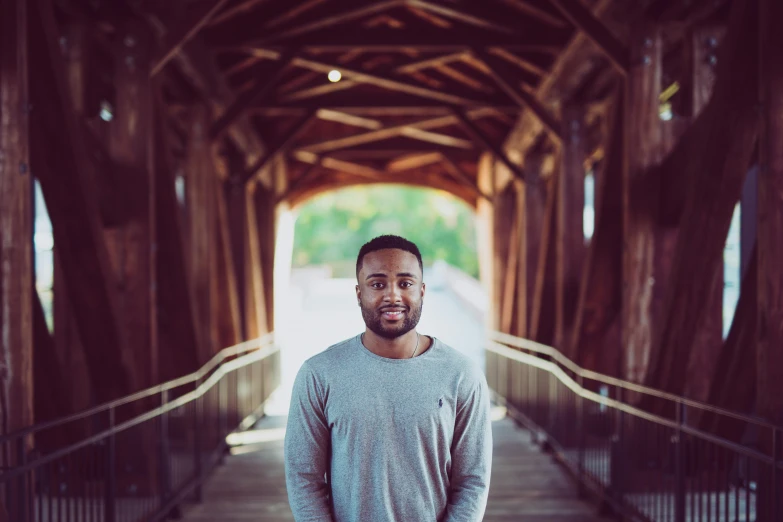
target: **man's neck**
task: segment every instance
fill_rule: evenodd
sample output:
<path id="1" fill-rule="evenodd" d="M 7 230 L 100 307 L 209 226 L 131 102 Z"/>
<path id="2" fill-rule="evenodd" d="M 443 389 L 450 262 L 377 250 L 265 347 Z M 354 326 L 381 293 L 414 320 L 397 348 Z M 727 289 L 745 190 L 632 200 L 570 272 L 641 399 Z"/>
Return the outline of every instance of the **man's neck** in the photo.
<path id="1" fill-rule="evenodd" d="M 411 358 L 414 354 L 420 354 L 422 346 L 425 340 L 415 329 L 399 337 L 392 339 L 385 338 L 367 329 L 362 336 L 362 341 L 365 347 L 373 353 L 379 356 L 394 359 L 402 359 Z"/>

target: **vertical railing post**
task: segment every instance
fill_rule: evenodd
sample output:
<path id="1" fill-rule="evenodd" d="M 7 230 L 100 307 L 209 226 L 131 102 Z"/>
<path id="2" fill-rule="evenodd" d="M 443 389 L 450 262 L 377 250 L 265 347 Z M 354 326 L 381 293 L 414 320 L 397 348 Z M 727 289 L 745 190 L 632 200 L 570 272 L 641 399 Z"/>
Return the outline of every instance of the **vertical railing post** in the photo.
<path id="1" fill-rule="evenodd" d="M 582 375 L 578 373 L 577 380 L 579 387 L 579 393 L 576 394 L 577 406 L 578 458 L 578 474 L 579 476 L 578 491 L 580 497 L 584 497 L 586 493 L 585 488 L 585 482 L 586 478 L 585 473 L 586 429 L 584 406 L 585 399 L 581 393 L 584 389 L 584 379 Z"/>
<path id="2" fill-rule="evenodd" d="M 624 456 L 622 450 L 624 439 L 624 415 L 622 410 L 618 408 L 615 411 L 615 425 L 611 443 L 610 466 L 610 482 L 611 494 L 618 506 L 622 506 L 624 492 L 622 470 L 624 462 Z M 615 388 L 615 397 L 618 402 L 622 403 L 624 399 L 623 388 L 619 386 Z"/>
<path id="3" fill-rule="evenodd" d="M 195 500 L 200 503 L 203 499 L 202 485 L 203 473 L 203 463 L 202 432 L 204 421 L 204 416 L 203 412 L 204 406 L 204 395 L 200 395 L 195 398 L 194 403 L 194 411 L 193 415 L 194 423 L 193 427 L 194 441 L 194 450 L 193 454 L 194 464 L 194 477 L 197 485 L 194 491 Z M 201 383 L 201 379 L 196 380 L 196 390 L 198 390 Z"/>
<path id="4" fill-rule="evenodd" d="M 682 428 L 684 420 L 684 405 L 681 401 L 676 403 L 676 432 L 673 438 L 674 448 L 675 472 L 675 487 L 674 518 L 674 522 L 685 522 L 686 518 L 685 464 L 685 458 L 683 434 Z"/>
<path id="5" fill-rule="evenodd" d="M 780 520 L 780 509 L 779 490 L 780 486 L 778 465 L 780 460 L 780 443 L 779 436 L 780 434 L 778 428 L 772 428 L 772 453 L 773 461 L 771 479 L 771 487 L 770 496 L 772 504 L 771 509 L 771 518 L 769 519 L 775 521 Z"/>
<path id="6" fill-rule="evenodd" d="M 18 495 L 16 509 L 18 522 L 27 522 L 30 503 L 28 497 L 28 475 L 25 472 L 18 477 L 19 481 L 17 495 Z M 21 468 L 26 465 L 27 460 L 26 449 L 26 436 L 21 436 L 18 438 L 17 455 L 17 461 L 16 465 Z"/>
<path id="7" fill-rule="evenodd" d="M 218 450 L 220 455 L 219 462 L 221 465 L 224 461 L 224 452 L 225 438 L 228 434 L 227 430 L 228 418 L 228 406 L 229 402 L 228 397 L 228 374 L 222 376 L 218 384 L 219 393 L 218 412 L 219 423 L 218 444 Z"/>
<path id="8" fill-rule="evenodd" d="M 170 473 L 169 474 L 170 462 L 169 425 L 169 413 L 164 411 L 160 416 L 159 431 L 160 444 L 159 445 L 160 455 L 159 470 L 160 492 L 160 504 L 162 508 L 165 505 L 171 492 Z M 162 390 L 160 402 L 161 407 L 165 407 L 169 401 L 169 390 Z"/>
<path id="9" fill-rule="evenodd" d="M 116 453 L 116 434 L 114 433 L 115 423 L 115 411 L 114 407 L 110 407 L 108 411 L 108 421 L 110 434 L 107 440 L 106 485 L 105 493 L 104 518 L 105 522 L 116 522 L 116 494 L 117 476 Z"/>

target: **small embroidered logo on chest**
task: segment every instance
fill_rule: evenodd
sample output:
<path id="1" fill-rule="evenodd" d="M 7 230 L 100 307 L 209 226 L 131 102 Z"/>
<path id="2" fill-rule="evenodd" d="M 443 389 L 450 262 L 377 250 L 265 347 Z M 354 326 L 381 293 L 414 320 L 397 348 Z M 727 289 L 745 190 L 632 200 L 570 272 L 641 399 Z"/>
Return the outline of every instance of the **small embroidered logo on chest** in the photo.
<path id="1" fill-rule="evenodd" d="M 443 404 L 443 399 L 441 398 L 439 398 L 438 403 L 439 408 L 442 408 Z"/>

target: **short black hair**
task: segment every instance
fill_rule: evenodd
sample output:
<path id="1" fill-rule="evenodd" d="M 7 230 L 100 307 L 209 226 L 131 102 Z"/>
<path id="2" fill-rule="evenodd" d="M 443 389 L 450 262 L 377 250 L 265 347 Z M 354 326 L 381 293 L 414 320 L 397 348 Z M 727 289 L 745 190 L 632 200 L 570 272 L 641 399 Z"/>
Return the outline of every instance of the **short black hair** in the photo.
<path id="1" fill-rule="evenodd" d="M 362 246 L 357 257 L 356 268 L 356 272 L 357 280 L 362 266 L 365 255 L 379 250 L 388 249 L 400 249 L 411 253 L 416 257 L 421 270 L 423 274 L 423 264 L 421 254 L 416 244 L 402 237 L 394 235 L 382 235 L 374 238 Z"/>

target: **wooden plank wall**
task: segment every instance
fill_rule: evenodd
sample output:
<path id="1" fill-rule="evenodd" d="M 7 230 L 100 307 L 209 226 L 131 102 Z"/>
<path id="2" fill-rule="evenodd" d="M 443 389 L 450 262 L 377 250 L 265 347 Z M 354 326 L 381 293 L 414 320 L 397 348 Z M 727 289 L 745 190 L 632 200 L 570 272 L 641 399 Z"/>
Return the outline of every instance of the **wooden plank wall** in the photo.
<path id="1" fill-rule="evenodd" d="M 29 102 L 28 84 L 27 3 L 23 0 L 3 0 L 0 4 L 0 65 L 0 432 L 6 433 L 29 425 L 33 420 L 33 296 L 32 245 L 29 239 L 32 235 L 32 185 L 29 142 L 29 110 L 24 109 Z M 9 455 L 4 452 L 0 455 L 2 465 L 11 465 Z"/>

